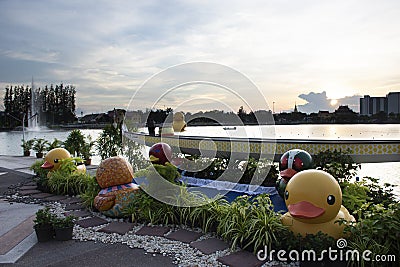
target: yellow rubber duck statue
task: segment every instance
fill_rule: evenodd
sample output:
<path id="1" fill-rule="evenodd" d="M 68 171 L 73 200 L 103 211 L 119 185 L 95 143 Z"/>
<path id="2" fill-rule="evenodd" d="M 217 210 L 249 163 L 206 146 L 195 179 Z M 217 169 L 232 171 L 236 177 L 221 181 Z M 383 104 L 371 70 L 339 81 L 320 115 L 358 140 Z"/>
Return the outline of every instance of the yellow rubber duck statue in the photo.
<path id="1" fill-rule="evenodd" d="M 174 114 L 173 119 L 173 130 L 176 132 L 182 132 L 184 131 L 186 126 L 186 122 L 184 120 L 184 114 L 182 112 L 178 112 Z"/>
<path id="2" fill-rule="evenodd" d="M 59 170 L 61 162 L 62 159 L 71 158 L 70 154 L 66 149 L 62 148 L 56 148 L 51 150 L 46 154 L 44 163 L 41 167 L 41 168 L 50 170 L 51 171 Z M 85 165 L 82 164 L 77 166 L 77 170 L 75 171 L 85 173 L 86 169 Z"/>
<path id="3" fill-rule="evenodd" d="M 305 170 L 293 176 L 288 183 L 284 194 L 285 200 L 288 210 L 281 218 L 283 224 L 289 226 L 290 230 L 296 234 L 300 234 L 304 236 L 307 234 L 316 234 L 320 231 L 329 235 L 336 239 L 343 237 L 344 224 L 339 225 L 338 220 L 343 219 L 349 222 L 355 220 L 354 218 L 342 204 L 342 193 L 339 184 L 332 175 L 324 171 L 318 170 Z"/>

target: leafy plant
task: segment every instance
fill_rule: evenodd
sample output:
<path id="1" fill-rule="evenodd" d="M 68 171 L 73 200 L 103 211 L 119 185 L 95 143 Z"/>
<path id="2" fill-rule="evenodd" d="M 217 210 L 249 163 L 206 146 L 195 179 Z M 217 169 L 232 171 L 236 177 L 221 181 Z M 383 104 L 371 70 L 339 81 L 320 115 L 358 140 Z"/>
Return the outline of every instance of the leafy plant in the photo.
<path id="1" fill-rule="evenodd" d="M 140 170 L 135 173 L 135 177 L 148 177 L 155 173 L 156 172 L 169 182 L 175 183 L 176 179 L 180 177 L 180 173 L 178 172 L 176 167 L 172 164 L 166 163 L 165 165 L 153 164 L 144 169 Z"/>
<path id="2" fill-rule="evenodd" d="M 89 176 L 87 182 L 85 191 L 79 196 L 83 199 L 83 203 L 87 208 L 92 209 L 93 207 L 94 199 L 98 194 L 101 189 L 101 188 L 97 182 L 96 177 L 94 176 Z"/>
<path id="3" fill-rule="evenodd" d="M 92 140 L 91 136 L 87 136 L 84 144 L 82 148 L 81 149 L 81 154 L 84 159 L 86 159 L 86 160 L 91 158 L 93 154 L 92 151 L 93 146 L 95 145 L 95 141 Z"/>
<path id="4" fill-rule="evenodd" d="M 122 139 L 119 128 L 114 128 L 114 127 L 110 125 L 107 125 L 103 130 L 99 137 L 98 136 L 96 148 L 98 152 L 102 159 L 104 159 L 121 154 L 122 154 Z"/>
<path id="5" fill-rule="evenodd" d="M 68 174 L 59 170 L 51 172 L 48 181 L 48 185 L 51 192 L 61 195 L 79 195 L 85 192 L 90 179 L 90 175 L 85 173 L 81 173 L 75 172 Z"/>
<path id="6" fill-rule="evenodd" d="M 199 227 L 205 232 L 212 231 L 216 232 L 218 225 L 220 221 L 220 216 L 225 213 L 225 211 L 228 207 L 229 203 L 225 199 L 221 198 L 213 201 L 209 200 L 207 204 L 197 206 L 191 210 L 190 217 L 191 222 L 193 227 Z"/>
<path id="7" fill-rule="evenodd" d="M 249 158 L 249 160 L 245 162 L 243 167 L 245 168 L 243 175 L 238 183 L 250 184 L 253 179 L 253 184 L 255 183 L 264 186 L 274 186 L 278 177 L 279 172 L 276 166 L 271 161 L 267 160 L 258 160 L 253 158 Z"/>
<path id="8" fill-rule="evenodd" d="M 52 224 L 54 228 L 59 228 L 57 229 L 73 227 L 74 226 L 74 222 L 76 218 L 75 216 L 69 215 L 70 216 L 62 217 L 54 217 L 52 221 Z"/>
<path id="9" fill-rule="evenodd" d="M 240 177 L 240 181 L 231 181 L 233 182 L 237 182 L 245 184 L 256 183 L 265 186 L 269 186 L 274 185 L 278 177 L 278 170 L 272 161 L 264 160 L 259 160 L 252 158 L 246 161 L 236 160 L 229 165 L 229 159 L 223 158 L 216 158 L 212 159 L 198 156 L 191 156 L 187 158 L 191 162 L 182 164 L 182 169 L 197 170 L 199 171 L 186 171 L 184 175 L 200 178 L 210 179 L 214 180 L 219 178 L 223 173 L 227 174 L 226 177 Z"/>
<path id="10" fill-rule="evenodd" d="M 50 212 L 50 208 L 48 207 L 44 207 L 46 208 L 40 209 L 36 212 L 36 216 L 34 220 L 34 227 L 37 228 L 43 227 L 51 225 L 54 219 L 54 215 Z"/>
<path id="11" fill-rule="evenodd" d="M 48 175 L 49 171 L 50 170 L 41 168 L 42 164 L 43 166 L 44 161 L 42 158 L 41 160 L 37 160 L 30 166 L 30 170 L 32 170 L 35 174 L 36 175 L 34 179 L 37 184 L 38 188 L 39 189 L 44 192 L 49 192 L 50 190 L 48 184 Z"/>
<path id="12" fill-rule="evenodd" d="M 42 160 L 37 160 L 31 165 L 29 169 L 33 171 L 34 172 L 36 176 L 43 178 L 47 178 L 47 175 L 49 171 L 48 169 L 44 169 L 40 167 L 44 164 L 44 159 L 40 159 Z"/>
<path id="13" fill-rule="evenodd" d="M 46 151 L 46 147 L 48 143 L 49 142 L 42 138 L 36 138 L 34 139 L 33 150 L 37 153 L 42 153 Z"/>
<path id="14" fill-rule="evenodd" d="M 316 168 L 320 168 L 334 176 L 338 181 L 342 180 L 349 180 L 356 172 L 360 168 L 361 164 L 356 164 L 349 154 L 351 154 L 351 150 L 349 149 L 345 151 L 340 150 L 336 150 L 332 151 L 328 149 L 328 150 L 320 152 L 313 157 L 314 164 Z"/>
<path id="15" fill-rule="evenodd" d="M 78 129 L 74 129 L 76 130 L 71 131 L 66 140 L 64 143 L 64 146 L 66 150 L 67 150 L 73 155 L 77 157 L 83 156 L 82 155 L 82 150 L 85 145 L 85 138 L 81 131 Z"/>
<path id="16" fill-rule="evenodd" d="M 59 169 L 54 171 L 50 172 L 48 179 L 48 185 L 52 193 L 63 195 L 78 195 L 84 193 L 87 187 L 90 182 L 90 175 L 86 173 L 77 172 L 76 162 L 82 162 L 83 160 L 79 158 L 68 158 L 60 160 L 61 162 Z"/>
<path id="17" fill-rule="evenodd" d="M 342 204 L 348 209 L 350 213 L 352 213 L 357 217 L 356 211 L 358 210 L 364 205 L 366 201 L 370 201 L 371 200 L 369 196 L 368 195 L 369 189 L 366 185 L 365 187 L 365 182 L 354 182 L 354 183 L 346 181 L 343 181 L 340 185 L 342 189 Z"/>
<path id="18" fill-rule="evenodd" d="M 379 183 L 379 180 L 375 178 L 369 177 L 363 177 L 364 182 L 365 181 L 364 185 L 369 188 L 367 194 L 370 199 L 371 202 L 375 204 L 382 204 L 386 209 L 390 204 L 397 203 L 398 203 L 398 200 L 396 200 L 396 196 L 393 192 L 393 187 L 397 186 L 396 185 L 392 185 L 388 183 L 385 183 L 382 187 Z"/>
<path id="19" fill-rule="evenodd" d="M 168 205 L 157 200 L 152 197 L 142 190 L 140 190 L 135 196 L 134 200 L 130 204 L 126 211 L 126 215 L 131 215 L 132 221 L 144 222 L 148 222 L 152 224 L 166 224 L 171 223 L 171 224 L 176 222 L 175 216 L 171 209 Z"/>
<path id="20" fill-rule="evenodd" d="M 24 152 L 26 151 L 30 151 L 30 148 L 31 150 L 35 141 L 34 139 L 31 139 L 26 141 L 24 140 L 22 140 L 22 142 L 21 147 L 22 147 Z"/>
<path id="21" fill-rule="evenodd" d="M 286 232 L 287 228 L 283 226 L 280 220 L 280 215 L 274 212 L 272 203 L 268 195 L 262 194 L 251 200 L 249 196 L 242 196 L 238 197 L 229 205 L 225 208 L 220 216 L 217 231 L 223 238 L 232 242 L 232 249 L 238 245 L 244 249 L 251 248 L 254 252 L 266 246 L 270 249 L 277 240 L 277 233 L 282 232 Z"/>
<path id="22" fill-rule="evenodd" d="M 371 202 L 367 202 L 358 210 L 359 218 L 357 222 L 345 226 L 345 231 L 350 234 L 349 243 L 350 248 L 355 249 L 368 249 L 372 251 L 373 255 L 384 254 L 395 255 L 397 260 L 400 256 L 400 203 L 397 202 L 389 204 L 386 208 L 381 204 L 375 204 Z"/>
<path id="23" fill-rule="evenodd" d="M 62 146 L 63 142 L 60 140 L 56 138 L 54 138 L 54 139 L 51 143 L 49 142 L 47 147 L 47 151 L 49 151 L 56 148 L 60 148 Z"/>

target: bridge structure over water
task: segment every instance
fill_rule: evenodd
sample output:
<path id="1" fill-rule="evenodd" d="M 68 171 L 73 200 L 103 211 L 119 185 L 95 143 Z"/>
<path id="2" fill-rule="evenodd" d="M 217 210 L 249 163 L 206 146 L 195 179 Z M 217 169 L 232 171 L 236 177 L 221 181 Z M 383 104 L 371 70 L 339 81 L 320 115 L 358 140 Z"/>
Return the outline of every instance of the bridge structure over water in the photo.
<path id="1" fill-rule="evenodd" d="M 259 158 L 261 154 L 276 161 L 278 161 L 283 153 L 291 149 L 303 149 L 314 155 L 322 151 L 331 150 L 345 151 L 350 150 L 350 155 L 356 163 L 389 162 L 400 162 L 400 140 L 331 140 L 309 139 L 275 139 L 253 138 L 215 137 L 189 136 L 176 135 L 172 136 L 150 136 L 143 133 L 128 132 L 124 131 L 123 133 L 126 138 L 147 146 L 151 146 L 156 143 L 163 142 L 178 149 L 181 153 L 193 155 L 213 155 L 217 157 L 224 157 L 228 158 L 234 153 L 236 158 L 241 156 L 244 158 L 250 157 Z"/>

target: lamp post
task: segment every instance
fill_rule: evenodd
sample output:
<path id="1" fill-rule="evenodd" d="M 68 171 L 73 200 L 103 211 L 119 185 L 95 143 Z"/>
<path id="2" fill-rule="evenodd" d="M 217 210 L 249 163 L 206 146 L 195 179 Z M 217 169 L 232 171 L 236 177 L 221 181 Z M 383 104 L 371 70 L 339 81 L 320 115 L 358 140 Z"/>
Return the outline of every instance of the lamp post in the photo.
<path id="1" fill-rule="evenodd" d="M 275 114 L 274 110 L 275 102 L 274 100 L 273 103 L 273 112 L 272 110 L 273 113 L 271 114 Z"/>

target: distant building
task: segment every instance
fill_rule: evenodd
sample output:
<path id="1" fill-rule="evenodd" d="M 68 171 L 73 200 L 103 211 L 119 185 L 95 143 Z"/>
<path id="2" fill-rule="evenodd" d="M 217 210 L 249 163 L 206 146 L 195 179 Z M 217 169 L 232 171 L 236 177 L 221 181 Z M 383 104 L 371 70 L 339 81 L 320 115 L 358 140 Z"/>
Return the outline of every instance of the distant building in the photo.
<path id="1" fill-rule="evenodd" d="M 299 112 L 296 104 L 295 104 L 293 113 L 298 113 Z"/>
<path id="2" fill-rule="evenodd" d="M 385 97 L 371 97 L 368 95 L 366 95 L 362 98 L 360 98 L 360 115 L 364 115 L 371 116 L 383 112 L 387 114 L 393 113 L 396 114 L 400 114 L 400 92 L 391 92 Z"/>
<path id="3" fill-rule="evenodd" d="M 138 111 L 127 111 L 125 117 L 126 120 L 131 122 L 135 124 L 141 124 L 142 122 L 142 113 Z"/>
<path id="4" fill-rule="evenodd" d="M 86 124 L 92 124 L 107 123 L 111 123 L 112 121 L 109 116 L 105 113 L 99 113 L 95 114 L 90 114 L 83 116 L 80 120 L 81 123 Z"/>
<path id="5" fill-rule="evenodd" d="M 329 119 L 333 116 L 332 115 L 329 111 L 321 111 L 321 109 L 318 113 L 317 117 L 323 120 L 325 119 Z"/>
<path id="6" fill-rule="evenodd" d="M 393 113 L 394 114 L 400 114 L 400 92 L 390 92 L 387 96 L 387 113 L 389 114 Z"/>
<path id="7" fill-rule="evenodd" d="M 343 116 L 354 115 L 357 113 L 355 112 L 348 107 L 348 105 L 342 105 L 344 106 L 339 106 L 337 110 L 335 110 L 334 114 L 336 115 Z"/>

